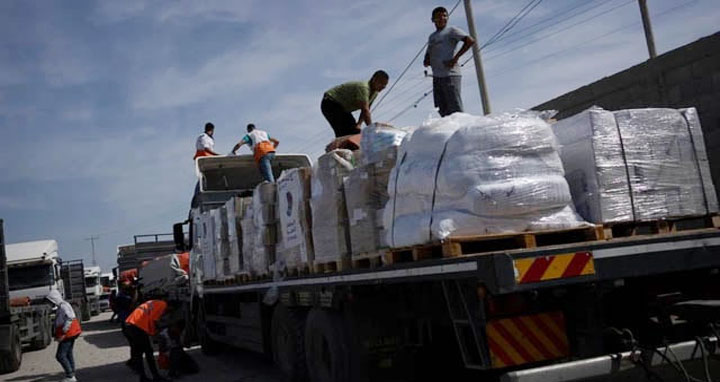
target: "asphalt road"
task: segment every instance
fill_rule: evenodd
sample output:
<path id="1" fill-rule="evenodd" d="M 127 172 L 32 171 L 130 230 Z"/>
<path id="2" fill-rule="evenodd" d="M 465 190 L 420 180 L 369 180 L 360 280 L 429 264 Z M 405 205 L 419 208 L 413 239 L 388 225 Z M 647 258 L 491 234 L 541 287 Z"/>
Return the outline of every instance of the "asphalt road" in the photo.
<path id="1" fill-rule="evenodd" d="M 129 358 L 129 347 L 117 324 L 108 323 L 110 313 L 103 313 L 82 324 L 84 334 L 75 342 L 74 355 L 76 363 L 76 375 L 79 381 L 125 382 L 139 380 L 123 363 Z M 269 360 L 255 354 L 241 351 L 229 351 L 214 357 L 205 357 L 198 348 L 193 348 L 187 351 L 200 366 L 200 374 L 182 377 L 179 381 L 190 382 L 230 381 L 235 382 L 280 382 L 284 380 Z M 53 342 L 50 346 L 42 350 L 24 352 L 21 368 L 12 374 L 0 375 L 0 381 L 17 382 L 40 382 L 59 381 L 63 378 L 62 368 L 55 359 L 57 343 Z"/>

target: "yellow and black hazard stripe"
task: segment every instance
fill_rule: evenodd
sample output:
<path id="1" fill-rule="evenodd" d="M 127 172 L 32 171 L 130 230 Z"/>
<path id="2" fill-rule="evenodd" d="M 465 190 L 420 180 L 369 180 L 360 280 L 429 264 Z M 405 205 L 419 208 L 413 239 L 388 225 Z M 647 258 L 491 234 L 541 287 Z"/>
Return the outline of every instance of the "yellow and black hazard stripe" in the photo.
<path id="1" fill-rule="evenodd" d="M 488 322 L 486 326 L 486 332 L 492 368 L 501 368 L 565 357 L 569 355 L 569 347 L 565 327 L 564 315 L 560 312 L 552 312 L 493 320 Z"/>
<path id="2" fill-rule="evenodd" d="M 515 278 L 518 284 L 530 283 L 595 274 L 595 267 L 592 254 L 591 252 L 579 252 L 519 259 L 514 260 Z"/>

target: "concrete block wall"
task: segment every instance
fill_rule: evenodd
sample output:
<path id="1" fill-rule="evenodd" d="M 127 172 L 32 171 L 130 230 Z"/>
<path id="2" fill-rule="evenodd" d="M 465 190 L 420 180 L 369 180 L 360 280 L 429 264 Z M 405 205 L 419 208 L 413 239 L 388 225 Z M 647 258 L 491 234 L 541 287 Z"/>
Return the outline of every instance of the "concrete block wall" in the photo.
<path id="1" fill-rule="evenodd" d="M 666 107 L 679 108 L 693 106 L 697 108 L 701 120 L 714 183 L 719 195 L 720 187 L 720 32 L 718 32 L 620 72 L 550 100 L 533 108 L 537 110 L 559 110 L 558 119 L 573 115 L 593 105 L 597 105 L 609 110 L 650 107 Z"/>

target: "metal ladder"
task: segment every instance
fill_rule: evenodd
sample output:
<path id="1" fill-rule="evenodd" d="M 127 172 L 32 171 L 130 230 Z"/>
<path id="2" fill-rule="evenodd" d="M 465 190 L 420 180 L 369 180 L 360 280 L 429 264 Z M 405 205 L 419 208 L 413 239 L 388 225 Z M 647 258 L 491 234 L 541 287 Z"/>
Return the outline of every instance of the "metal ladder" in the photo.
<path id="1" fill-rule="evenodd" d="M 485 345 L 486 341 L 483 328 L 484 318 L 484 311 L 482 306 L 478 303 L 478 299 L 474 288 L 457 280 L 448 280 L 441 282 L 448 311 L 464 363 L 466 368 L 482 370 L 487 369 L 491 363 Z"/>

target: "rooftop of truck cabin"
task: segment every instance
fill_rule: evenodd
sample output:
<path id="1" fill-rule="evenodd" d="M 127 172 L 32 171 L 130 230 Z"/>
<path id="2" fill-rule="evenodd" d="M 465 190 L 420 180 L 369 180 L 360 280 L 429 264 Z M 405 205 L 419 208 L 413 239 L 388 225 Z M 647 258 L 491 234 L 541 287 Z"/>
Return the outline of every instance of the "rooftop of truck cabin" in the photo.
<path id="1" fill-rule="evenodd" d="M 58 258 L 58 246 L 56 240 L 36 240 L 38 241 L 33 241 L 10 244 L 6 245 L 7 265 L 18 265 L 24 263 L 32 263 L 40 261 L 45 261 L 50 262 L 53 260 Z"/>

